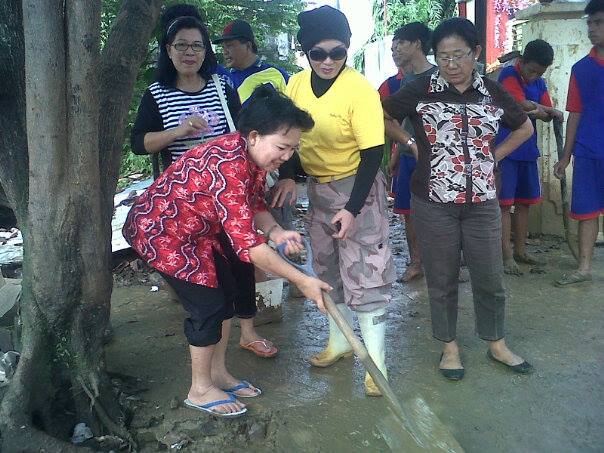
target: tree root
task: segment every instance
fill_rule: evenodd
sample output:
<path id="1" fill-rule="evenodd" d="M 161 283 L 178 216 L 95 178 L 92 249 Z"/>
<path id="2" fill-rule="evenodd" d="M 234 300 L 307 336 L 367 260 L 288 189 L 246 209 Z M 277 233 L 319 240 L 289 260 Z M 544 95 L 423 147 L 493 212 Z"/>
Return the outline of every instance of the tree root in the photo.
<path id="1" fill-rule="evenodd" d="M 91 390 L 86 385 L 80 376 L 78 379 L 82 388 L 89 398 L 91 402 L 91 405 L 94 409 L 101 423 L 113 434 L 114 434 L 128 442 L 130 451 L 137 449 L 137 445 L 134 439 L 128 430 L 124 427 L 119 425 L 113 421 Z"/>

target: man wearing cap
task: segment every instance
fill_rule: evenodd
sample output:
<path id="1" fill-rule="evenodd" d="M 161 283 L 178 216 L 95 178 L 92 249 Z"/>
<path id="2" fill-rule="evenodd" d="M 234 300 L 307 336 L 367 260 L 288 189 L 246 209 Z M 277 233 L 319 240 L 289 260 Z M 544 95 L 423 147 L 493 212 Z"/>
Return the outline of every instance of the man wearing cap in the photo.
<path id="1" fill-rule="evenodd" d="M 222 44 L 225 63 L 229 70 L 229 74 L 240 97 L 240 100 L 243 106 L 256 87 L 260 85 L 268 84 L 274 87 L 278 92 L 284 92 L 289 76 L 284 70 L 262 61 L 257 55 L 258 49 L 250 24 L 245 21 L 237 19 L 228 23 L 225 27 L 221 37 L 213 41 L 214 44 Z"/>

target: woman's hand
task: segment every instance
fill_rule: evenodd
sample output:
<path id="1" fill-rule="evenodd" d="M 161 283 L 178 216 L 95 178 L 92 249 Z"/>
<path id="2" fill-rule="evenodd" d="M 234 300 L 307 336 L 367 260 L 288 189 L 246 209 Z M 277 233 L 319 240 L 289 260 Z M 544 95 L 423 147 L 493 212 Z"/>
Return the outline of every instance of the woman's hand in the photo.
<path id="1" fill-rule="evenodd" d="M 285 230 L 280 227 L 277 227 L 270 233 L 269 237 L 275 244 L 280 245 L 284 243 L 288 243 L 285 249 L 285 253 L 288 255 L 296 255 L 302 252 L 304 249 L 302 242 L 301 235 L 297 231 Z"/>
<path id="2" fill-rule="evenodd" d="M 554 169 L 554 175 L 559 179 L 563 179 L 566 175 L 565 171 L 570 162 L 570 156 L 564 156 L 560 161 L 555 164 Z"/>
<path id="3" fill-rule="evenodd" d="M 285 204 L 288 195 L 290 195 L 289 204 L 294 205 L 296 201 L 297 196 L 296 189 L 296 185 L 294 179 L 287 179 L 279 180 L 272 189 L 272 198 L 270 208 L 281 208 Z"/>
<path id="4" fill-rule="evenodd" d="M 335 214 L 330 223 L 335 226 L 339 231 L 331 236 L 334 238 L 339 239 L 346 239 L 347 233 L 351 230 L 354 225 L 354 217 L 352 213 L 345 209 L 342 209 Z"/>
<path id="5" fill-rule="evenodd" d="M 177 136 L 177 138 L 183 138 L 191 136 L 197 136 L 207 131 L 208 129 L 208 124 L 203 118 L 196 116 L 190 116 L 183 121 L 182 124 L 175 128 L 175 133 Z"/>
<path id="6" fill-rule="evenodd" d="M 297 285 L 301 292 L 309 299 L 316 303 L 318 308 L 322 313 L 326 312 L 323 299 L 322 291 L 330 291 L 333 289 L 327 283 L 313 277 L 305 276 Z"/>

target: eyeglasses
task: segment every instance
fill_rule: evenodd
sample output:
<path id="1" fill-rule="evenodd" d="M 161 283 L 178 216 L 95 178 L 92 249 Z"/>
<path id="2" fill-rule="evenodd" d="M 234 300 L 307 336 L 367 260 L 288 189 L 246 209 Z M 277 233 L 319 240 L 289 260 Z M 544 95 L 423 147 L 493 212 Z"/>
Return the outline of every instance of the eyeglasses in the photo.
<path id="1" fill-rule="evenodd" d="M 454 63 L 457 65 L 461 64 L 461 62 L 469 57 L 473 54 L 473 50 L 471 50 L 466 54 L 450 57 L 436 56 L 435 59 L 438 65 L 441 66 L 446 66 L 452 63 Z"/>
<path id="2" fill-rule="evenodd" d="M 344 47 L 337 47 L 327 51 L 320 48 L 316 48 L 312 49 L 308 52 L 308 56 L 311 60 L 319 62 L 325 61 L 329 57 L 330 59 L 335 61 L 342 60 L 347 57 L 347 49 Z"/>
<path id="3" fill-rule="evenodd" d="M 195 42 L 191 44 L 189 44 L 182 42 L 177 43 L 172 45 L 176 51 L 181 52 L 186 52 L 189 47 L 195 52 L 198 53 L 202 52 L 207 48 L 200 42 Z"/>

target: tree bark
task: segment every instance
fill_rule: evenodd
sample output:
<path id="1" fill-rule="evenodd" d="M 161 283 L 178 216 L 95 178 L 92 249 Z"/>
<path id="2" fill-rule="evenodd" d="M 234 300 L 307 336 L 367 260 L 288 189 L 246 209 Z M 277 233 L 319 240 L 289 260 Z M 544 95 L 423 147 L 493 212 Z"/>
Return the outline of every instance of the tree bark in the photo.
<path id="1" fill-rule="evenodd" d="M 21 308 L 23 350 L 19 366 L 0 408 L 0 429 L 2 433 L 2 451 L 30 451 L 35 442 L 43 441 L 47 449 L 67 451 L 70 446 L 60 442 L 68 440 L 75 423 L 85 421 L 97 436 L 107 431 L 132 441 L 124 426 L 124 417 L 113 394 L 105 369 L 102 345 L 102 333 L 108 321 L 112 279 L 110 266 L 113 199 L 120 161 L 125 122 L 137 71 L 146 54 L 148 41 L 159 12 L 160 0 L 125 0 L 101 59 L 99 52 L 100 3 L 93 0 L 23 0 L 21 11 L 17 2 L 2 2 L 0 9 L 10 46 L 25 38 L 22 56 L 18 45 L 7 58 L 15 68 L 12 80 L 16 88 L 0 109 L 1 118 L 9 118 L 12 129 L 0 142 L 4 156 L 0 163 L 0 179 L 15 210 L 24 236 L 23 290 Z M 6 111 L 9 105 L 15 108 L 13 113 Z M 23 23 L 23 31 L 13 25 Z"/>

